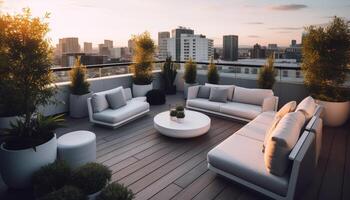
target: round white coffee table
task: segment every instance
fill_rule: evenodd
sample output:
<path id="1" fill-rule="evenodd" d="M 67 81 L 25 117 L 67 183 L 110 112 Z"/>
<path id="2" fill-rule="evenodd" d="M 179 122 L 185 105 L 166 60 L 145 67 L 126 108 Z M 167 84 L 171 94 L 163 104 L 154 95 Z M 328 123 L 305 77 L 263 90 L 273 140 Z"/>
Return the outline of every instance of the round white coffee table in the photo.
<path id="1" fill-rule="evenodd" d="M 154 118 L 154 125 L 155 129 L 159 131 L 162 134 L 170 137 L 179 138 L 190 138 L 199 136 L 204 134 L 208 132 L 210 128 L 211 121 L 209 117 L 199 112 L 189 110 L 185 110 L 185 116 L 184 121 L 180 123 L 176 121 L 172 121 L 170 118 L 169 111 L 167 111 L 157 114 Z"/>

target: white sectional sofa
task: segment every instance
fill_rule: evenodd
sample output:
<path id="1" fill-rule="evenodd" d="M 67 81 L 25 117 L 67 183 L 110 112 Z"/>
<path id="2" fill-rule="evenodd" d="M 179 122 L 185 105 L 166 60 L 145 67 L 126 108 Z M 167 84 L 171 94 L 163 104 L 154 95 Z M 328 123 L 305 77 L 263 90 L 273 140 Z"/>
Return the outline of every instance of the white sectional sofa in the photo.
<path id="1" fill-rule="evenodd" d="M 188 97 L 186 103 L 186 108 L 201 111 L 214 114 L 245 121 L 250 121 L 257 117 L 261 113 L 267 111 L 276 111 L 278 104 L 278 97 L 274 96 L 273 91 L 266 89 L 253 89 L 240 87 L 232 85 L 223 85 L 205 84 L 205 86 L 213 88 L 223 88 L 228 89 L 228 94 L 226 102 L 218 102 L 212 101 L 207 98 L 202 98 L 198 96 L 201 85 L 193 86 L 188 89 Z"/>
<path id="2" fill-rule="evenodd" d="M 150 111 L 150 105 L 146 101 L 146 97 L 140 97 L 132 98 L 131 88 L 125 88 L 119 87 L 117 88 L 97 93 L 94 94 L 93 97 L 87 99 L 88 103 L 89 118 L 92 123 L 98 124 L 115 128 L 120 126 L 128 122 L 144 115 Z M 106 104 L 107 101 L 104 99 L 106 94 L 111 94 L 119 90 L 122 90 L 126 101 L 126 105 L 122 106 L 117 109 L 113 109 L 109 106 L 104 105 L 105 108 L 100 111 L 96 111 L 93 104 L 92 99 L 96 95 L 102 98 L 104 104 Z"/>
<path id="3" fill-rule="evenodd" d="M 214 148 L 207 154 L 208 168 L 211 170 L 232 180 L 275 199 L 294 199 L 296 195 L 307 185 L 312 178 L 317 164 L 320 153 L 322 140 L 322 121 L 319 117 L 322 111 L 322 107 L 314 103 L 310 103 L 305 100 L 297 106 L 297 111 L 289 112 L 289 111 L 282 115 L 273 111 L 269 111 L 261 113 L 257 117 Z M 277 172 L 282 167 L 284 171 Z M 313 99 L 309 96 L 307 100 Z M 275 120 L 278 123 L 274 124 Z"/>

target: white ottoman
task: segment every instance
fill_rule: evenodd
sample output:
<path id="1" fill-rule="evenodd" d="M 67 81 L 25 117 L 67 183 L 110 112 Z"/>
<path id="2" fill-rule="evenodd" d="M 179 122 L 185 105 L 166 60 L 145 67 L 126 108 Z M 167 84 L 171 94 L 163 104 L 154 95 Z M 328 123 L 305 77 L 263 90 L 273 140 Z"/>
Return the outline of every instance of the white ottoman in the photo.
<path id="1" fill-rule="evenodd" d="M 94 133 L 87 131 L 75 131 L 66 134 L 58 138 L 58 155 L 60 160 L 65 160 L 73 169 L 83 165 L 89 162 L 95 162 L 96 158 L 96 137 Z"/>

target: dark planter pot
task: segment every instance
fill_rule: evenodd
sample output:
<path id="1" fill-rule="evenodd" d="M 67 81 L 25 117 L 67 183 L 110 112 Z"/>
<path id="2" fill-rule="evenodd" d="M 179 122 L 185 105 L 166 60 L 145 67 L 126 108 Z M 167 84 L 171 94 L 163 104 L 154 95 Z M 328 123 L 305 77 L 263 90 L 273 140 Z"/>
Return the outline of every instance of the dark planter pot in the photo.
<path id="1" fill-rule="evenodd" d="M 173 95 L 176 94 L 176 90 L 177 92 L 176 88 L 177 90 L 176 85 L 172 85 L 172 86 L 166 88 L 165 90 L 165 94 L 169 95 Z"/>

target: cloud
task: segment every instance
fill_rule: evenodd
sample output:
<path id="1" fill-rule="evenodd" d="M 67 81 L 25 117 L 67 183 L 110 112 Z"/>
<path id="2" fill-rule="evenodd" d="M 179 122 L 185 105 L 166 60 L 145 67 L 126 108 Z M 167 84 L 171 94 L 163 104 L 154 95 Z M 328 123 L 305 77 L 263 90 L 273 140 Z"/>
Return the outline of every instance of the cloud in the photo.
<path id="1" fill-rule="evenodd" d="M 288 31 L 300 30 L 304 28 L 302 27 L 271 27 L 267 29 L 271 30 L 275 30 Z"/>
<path id="2" fill-rule="evenodd" d="M 293 32 L 291 31 L 277 31 L 277 33 L 284 34 L 288 34 Z"/>
<path id="3" fill-rule="evenodd" d="M 248 22 L 244 24 L 255 25 L 261 25 L 265 23 L 262 22 Z"/>
<path id="4" fill-rule="evenodd" d="M 248 35 L 249 38 L 260 38 L 260 36 L 256 35 Z"/>
<path id="5" fill-rule="evenodd" d="M 308 7 L 307 5 L 303 4 L 286 4 L 282 5 L 270 6 L 269 8 L 273 10 L 282 11 L 293 11 L 303 9 Z"/>

